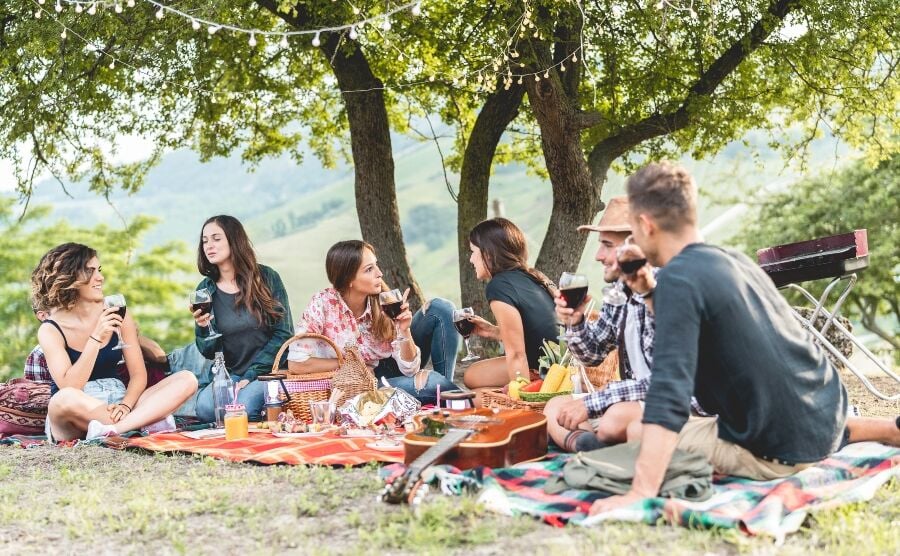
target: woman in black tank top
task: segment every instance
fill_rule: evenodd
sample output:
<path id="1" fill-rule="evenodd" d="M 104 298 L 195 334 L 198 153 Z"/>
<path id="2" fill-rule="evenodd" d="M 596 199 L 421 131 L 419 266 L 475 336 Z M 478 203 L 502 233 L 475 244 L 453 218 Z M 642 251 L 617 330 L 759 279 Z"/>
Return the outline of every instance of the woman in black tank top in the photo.
<path id="1" fill-rule="evenodd" d="M 186 371 L 176 373 L 150 388 L 146 388 L 147 372 L 140 351 L 135 323 L 131 315 L 120 316 L 115 308 L 104 309 L 103 277 L 96 251 L 83 245 L 68 242 L 53 249 L 44 255 L 32 274 L 32 295 L 37 305 L 51 308 L 50 317 L 38 330 L 38 338 L 45 355 L 53 382 L 46 431 L 54 440 L 69 440 L 123 433 L 164 419 L 196 391 L 197 382 L 192 372 Z M 116 370 L 120 354 L 124 359 L 130 375 L 127 390 L 117 377 Z M 128 346 L 120 351 L 114 350 L 116 329 Z"/>

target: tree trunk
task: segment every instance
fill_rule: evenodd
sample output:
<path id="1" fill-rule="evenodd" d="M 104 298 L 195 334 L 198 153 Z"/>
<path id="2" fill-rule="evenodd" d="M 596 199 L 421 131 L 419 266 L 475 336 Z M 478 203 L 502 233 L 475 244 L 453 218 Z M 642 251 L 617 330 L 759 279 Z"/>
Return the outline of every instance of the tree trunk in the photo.
<path id="1" fill-rule="evenodd" d="M 535 266 L 553 280 L 557 280 L 562 272 L 576 270 L 586 243 L 587 235 L 576 231 L 577 225 L 589 223 L 601 207 L 600 194 L 605 178 L 605 173 L 599 175 L 595 186 L 582 146 L 580 113 L 572 101 L 566 97 L 563 86 L 553 70 L 550 76 L 539 81 L 527 80 L 527 91 L 532 110 L 541 130 L 541 141 L 546 167 L 552 184 L 553 196 L 551 218 Z"/>
<path id="2" fill-rule="evenodd" d="M 524 87 L 514 84 L 508 91 L 501 86 L 488 96 L 475 122 L 466 145 L 462 163 L 458 197 L 458 251 L 462 307 L 471 306 L 478 315 L 489 318 L 490 311 L 484 292 L 484 286 L 477 281 L 473 268 L 469 261 L 469 249 L 468 234 L 473 227 L 487 218 L 487 206 L 491 168 L 496 148 L 507 126 L 517 115 L 524 93 Z"/>
<path id="3" fill-rule="evenodd" d="M 389 123 L 381 81 L 374 76 L 367 60 L 357 44 L 352 42 L 342 45 L 338 34 L 330 32 L 321 47 L 330 61 L 344 100 L 349 124 L 355 175 L 355 193 L 357 213 L 363 239 L 375 246 L 385 282 L 392 288 L 410 288 L 409 303 L 413 312 L 422 305 L 422 294 L 409 266 L 399 220 Z M 348 93 L 343 91 L 364 91 Z"/>
<path id="4" fill-rule="evenodd" d="M 856 305 L 860 310 L 862 326 L 871 332 L 875 334 L 890 344 L 895 351 L 900 351 L 900 341 L 898 341 L 897 336 L 885 330 L 878 325 L 877 320 L 877 302 L 873 303 L 867 303 L 857 300 Z"/>

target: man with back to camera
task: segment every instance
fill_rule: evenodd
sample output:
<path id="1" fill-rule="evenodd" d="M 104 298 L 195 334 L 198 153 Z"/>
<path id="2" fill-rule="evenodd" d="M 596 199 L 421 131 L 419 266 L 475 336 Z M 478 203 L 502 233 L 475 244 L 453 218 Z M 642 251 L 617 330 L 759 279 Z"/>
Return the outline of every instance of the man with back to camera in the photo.
<path id="1" fill-rule="evenodd" d="M 759 480 L 782 478 L 823 460 L 847 443 L 872 440 L 900 446 L 900 419 L 847 417 L 847 393 L 835 369 L 797 320 L 769 277 L 751 259 L 736 251 L 703 244 L 697 225 L 695 184 L 685 169 L 666 162 L 646 165 L 626 181 L 632 234 L 650 263 L 661 268 L 653 297 L 656 326 L 652 378 L 641 423 L 630 425 L 627 439 L 642 441 L 630 492 L 594 502 L 591 515 L 622 507 L 657 494 L 675 447 L 706 456 L 717 472 Z M 690 400 L 693 393 L 700 405 L 716 417 L 690 417 Z"/>

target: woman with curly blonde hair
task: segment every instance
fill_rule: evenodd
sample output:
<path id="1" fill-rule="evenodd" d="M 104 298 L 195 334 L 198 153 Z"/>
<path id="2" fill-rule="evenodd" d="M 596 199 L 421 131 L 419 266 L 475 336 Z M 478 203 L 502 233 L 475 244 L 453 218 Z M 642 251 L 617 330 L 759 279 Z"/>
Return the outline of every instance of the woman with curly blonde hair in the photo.
<path id="1" fill-rule="evenodd" d="M 146 388 L 147 372 L 140 351 L 135 323 L 130 313 L 120 317 L 116 308 L 104 308 L 103 276 L 96 250 L 78 243 L 67 243 L 56 247 L 45 254 L 32 274 L 32 293 L 36 305 L 51 309 L 49 318 L 44 321 L 38 331 L 39 342 L 44 352 L 52 379 L 50 400 L 45 430 L 49 440 L 71 440 L 120 434 L 165 419 L 197 390 L 197 380 L 191 372 L 184 371 L 173 374 L 150 388 Z M 123 354 L 130 377 L 127 389 L 118 377 L 117 370 L 120 353 Z M 127 346 L 120 352 L 115 350 L 115 331 L 119 332 Z"/>

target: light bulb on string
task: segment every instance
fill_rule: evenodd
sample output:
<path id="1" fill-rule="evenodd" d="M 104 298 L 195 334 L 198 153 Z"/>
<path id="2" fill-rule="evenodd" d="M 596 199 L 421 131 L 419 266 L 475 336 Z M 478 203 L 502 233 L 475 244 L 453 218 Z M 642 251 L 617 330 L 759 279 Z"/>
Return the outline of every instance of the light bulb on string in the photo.
<path id="1" fill-rule="evenodd" d="M 212 35 L 216 33 L 219 29 L 219 27 L 214 25 L 210 25 L 207 30 L 209 35 Z"/>
<path id="2" fill-rule="evenodd" d="M 62 39 L 66 39 L 67 37 L 67 29 L 64 28 L 60 35 L 60 36 Z"/>
<path id="3" fill-rule="evenodd" d="M 126 2 L 127 7 L 132 8 L 135 6 L 135 0 L 127 0 L 127 4 Z"/>
<path id="4" fill-rule="evenodd" d="M 118 2 L 114 5 L 114 9 L 115 13 L 121 14 L 123 11 L 123 7 Z"/>
<path id="5" fill-rule="evenodd" d="M 163 18 L 165 14 L 164 12 L 164 8 L 160 7 L 158 11 L 156 13 L 156 17 L 157 19 L 161 19 Z"/>
<path id="6" fill-rule="evenodd" d="M 412 6 L 411 10 L 411 14 L 416 17 L 420 16 L 421 14 L 421 4 L 417 2 L 417 3 Z"/>
<path id="7" fill-rule="evenodd" d="M 63 8 L 60 1 L 61 0 L 57 0 L 57 1 L 55 5 L 55 11 L 58 13 L 62 12 Z"/>
<path id="8" fill-rule="evenodd" d="M 195 31 L 200 29 L 201 25 L 200 22 L 195 19 L 192 19 L 191 27 L 192 25 L 192 27 Z"/>
<path id="9" fill-rule="evenodd" d="M 523 77 L 521 76 L 520 75 L 518 81 L 517 79 L 517 84 L 521 85 L 522 83 L 523 85 Z"/>
<path id="10" fill-rule="evenodd" d="M 389 31 L 391 28 L 391 24 L 390 20 L 388 16 L 385 16 L 381 28 L 385 31 Z"/>
<path id="11" fill-rule="evenodd" d="M 549 70 L 548 70 L 544 73 L 543 77 L 546 78 L 544 79 L 549 78 Z"/>
<path id="12" fill-rule="evenodd" d="M 358 7 L 354 6 L 353 5 L 352 11 L 354 15 L 358 15 L 360 14 L 360 10 Z"/>
<path id="13" fill-rule="evenodd" d="M 44 5 L 46 0 L 38 0 L 38 4 L 40 5 Z"/>
<path id="14" fill-rule="evenodd" d="M 97 10 L 97 6 L 96 2 L 92 4 L 91 5 L 87 12 L 90 15 L 95 15 Z"/>
<path id="15" fill-rule="evenodd" d="M 352 40 L 356 40 L 358 37 L 358 33 L 356 27 L 357 26 L 352 26 L 349 32 L 349 38 Z"/>
<path id="16" fill-rule="evenodd" d="M 255 37 L 255 33 L 251 33 L 250 36 L 248 43 L 250 47 L 254 47 L 257 45 L 257 41 Z"/>
<path id="17" fill-rule="evenodd" d="M 572 62 L 576 62 L 578 61 L 577 54 L 573 53 L 572 58 Z"/>
<path id="18" fill-rule="evenodd" d="M 540 81 L 540 76 L 537 74 L 535 74 L 535 80 L 536 82 Z"/>
<path id="19" fill-rule="evenodd" d="M 80 14 L 81 13 L 83 12 L 83 8 L 82 8 L 81 4 L 76 4 L 75 8 L 75 12 Z"/>
<path id="20" fill-rule="evenodd" d="M 110 63 L 108 67 L 110 68 L 108 69 L 114 70 L 115 68 L 115 59 L 113 59 Z"/>
<path id="21" fill-rule="evenodd" d="M 566 71 L 566 67 L 564 63 L 563 62 L 560 66 L 560 70 L 561 72 L 565 72 Z"/>
<path id="22" fill-rule="evenodd" d="M 312 46 L 317 47 L 321 46 L 320 33 L 316 32 L 311 42 Z"/>
<path id="23" fill-rule="evenodd" d="M 42 15 L 42 10 L 39 9 L 34 12 L 34 17 L 37 19 L 41 19 Z"/>
<path id="24" fill-rule="evenodd" d="M 279 45 L 283 48 L 288 48 L 289 46 L 288 40 L 286 35 L 283 35 Z"/>

